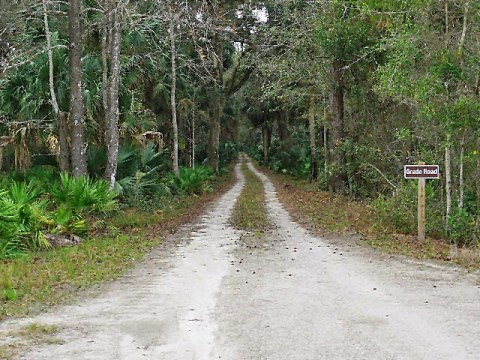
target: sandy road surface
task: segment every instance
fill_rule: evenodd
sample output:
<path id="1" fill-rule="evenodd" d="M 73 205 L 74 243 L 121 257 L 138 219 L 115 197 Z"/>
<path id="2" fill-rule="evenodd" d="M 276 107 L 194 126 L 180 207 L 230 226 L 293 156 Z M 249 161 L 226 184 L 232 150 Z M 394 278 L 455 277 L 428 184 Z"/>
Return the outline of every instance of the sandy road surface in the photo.
<path id="1" fill-rule="evenodd" d="M 310 235 L 290 218 L 278 201 L 272 184 L 266 177 L 258 173 L 265 185 L 267 210 L 273 227 L 262 240 L 244 243 L 243 234 L 230 226 L 228 220 L 245 180 L 237 166 L 238 182 L 197 224 L 187 226 L 174 236 L 183 241 L 168 257 L 161 251 L 153 253 L 121 280 L 111 284 L 98 297 L 78 301 L 76 305 L 58 307 L 38 317 L 0 323 L 0 335 L 33 322 L 59 326 L 63 345 L 56 344 L 36 346 L 18 358 L 25 359 L 123 359 L 196 360 L 219 359 L 237 360 L 382 359 L 480 359 L 480 284 L 478 274 L 469 274 L 458 268 L 397 258 L 390 259 L 346 242 L 342 245 L 335 245 Z"/>

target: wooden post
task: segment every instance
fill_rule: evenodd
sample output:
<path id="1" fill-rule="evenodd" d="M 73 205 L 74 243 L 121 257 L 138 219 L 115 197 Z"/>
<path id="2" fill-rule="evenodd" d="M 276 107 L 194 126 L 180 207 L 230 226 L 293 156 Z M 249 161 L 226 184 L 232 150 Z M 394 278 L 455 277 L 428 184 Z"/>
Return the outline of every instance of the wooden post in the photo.
<path id="1" fill-rule="evenodd" d="M 418 240 L 420 241 L 424 241 L 425 239 L 425 184 L 426 180 L 423 178 L 419 178 L 418 181 Z M 424 165 L 425 163 L 423 162 L 419 165 Z"/>

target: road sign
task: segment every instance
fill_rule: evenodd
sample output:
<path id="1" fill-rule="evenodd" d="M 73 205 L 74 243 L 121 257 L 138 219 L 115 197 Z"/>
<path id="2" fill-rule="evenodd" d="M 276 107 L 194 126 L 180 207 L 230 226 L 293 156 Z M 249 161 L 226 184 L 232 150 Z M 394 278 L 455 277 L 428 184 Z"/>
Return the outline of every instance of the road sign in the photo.
<path id="1" fill-rule="evenodd" d="M 425 179 L 439 179 L 440 174 L 438 165 L 425 165 L 423 162 L 418 165 L 404 165 L 404 179 L 418 179 L 418 240 L 422 241 L 425 240 Z"/>
<path id="2" fill-rule="evenodd" d="M 440 174 L 438 165 L 404 165 L 404 179 L 439 179 Z"/>

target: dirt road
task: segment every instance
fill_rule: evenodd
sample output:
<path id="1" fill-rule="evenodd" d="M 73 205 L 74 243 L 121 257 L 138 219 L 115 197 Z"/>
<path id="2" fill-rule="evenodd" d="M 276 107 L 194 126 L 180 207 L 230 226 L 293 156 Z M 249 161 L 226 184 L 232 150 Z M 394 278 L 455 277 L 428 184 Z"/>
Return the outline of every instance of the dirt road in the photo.
<path id="1" fill-rule="evenodd" d="M 76 305 L 57 307 L 50 312 L 34 318 L 0 323 L 0 336 L 31 323 L 55 325 L 61 330 L 56 336 L 60 341 L 35 346 L 18 358 L 25 359 L 91 359 L 228 360 L 405 359 L 480 359 L 480 280 L 478 274 L 468 274 L 460 268 L 383 256 L 345 241 L 341 246 L 310 235 L 291 219 L 278 201 L 272 184 L 266 177 L 257 173 L 265 184 L 266 206 L 273 228 L 254 246 L 246 246 L 242 239 L 242 233 L 229 226 L 229 218 L 245 180 L 237 166 L 238 182 L 197 224 L 186 226 L 170 240 L 179 244 L 167 256 L 163 250 L 153 253 L 120 281 L 110 284 L 98 297 L 81 300 Z"/>

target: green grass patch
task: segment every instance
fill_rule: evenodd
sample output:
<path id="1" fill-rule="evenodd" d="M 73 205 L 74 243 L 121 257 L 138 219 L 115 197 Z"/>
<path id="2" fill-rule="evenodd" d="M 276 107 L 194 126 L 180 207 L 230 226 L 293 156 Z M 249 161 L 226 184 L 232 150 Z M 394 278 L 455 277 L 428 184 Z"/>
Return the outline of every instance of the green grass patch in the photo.
<path id="1" fill-rule="evenodd" d="M 246 178 L 246 184 L 235 206 L 231 221 L 233 226 L 240 230 L 244 230 L 260 234 L 264 232 L 268 225 L 268 219 L 264 205 L 265 199 L 263 183 L 248 167 L 246 163 L 243 163 L 241 168 Z"/>
<path id="2" fill-rule="evenodd" d="M 136 209 L 123 210 L 110 219 L 104 219 L 105 227 L 97 231 L 96 235 L 77 246 L 58 248 L 48 251 L 28 252 L 17 258 L 9 260 L 0 260 L 0 318 L 24 316 L 69 299 L 79 291 L 100 283 L 115 279 L 122 275 L 147 253 L 162 243 L 164 238 L 182 224 L 191 220 L 203 211 L 204 207 L 230 186 L 232 179 L 231 174 L 211 182 L 216 193 L 208 193 L 198 196 L 175 197 L 159 205 L 159 209 L 147 212 Z"/>

